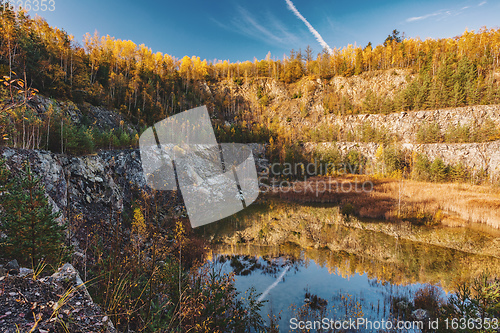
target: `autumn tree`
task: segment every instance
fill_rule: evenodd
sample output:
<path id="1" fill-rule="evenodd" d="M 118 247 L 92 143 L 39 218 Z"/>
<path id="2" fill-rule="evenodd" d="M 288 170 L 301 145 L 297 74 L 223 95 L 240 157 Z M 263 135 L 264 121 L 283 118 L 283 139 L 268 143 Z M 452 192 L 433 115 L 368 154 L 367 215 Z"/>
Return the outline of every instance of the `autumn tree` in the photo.
<path id="1" fill-rule="evenodd" d="M 397 43 L 400 43 L 402 40 L 403 39 L 399 36 L 400 32 L 396 29 L 394 29 L 390 35 L 386 38 L 384 42 L 384 46 L 386 46 L 393 41 Z"/>

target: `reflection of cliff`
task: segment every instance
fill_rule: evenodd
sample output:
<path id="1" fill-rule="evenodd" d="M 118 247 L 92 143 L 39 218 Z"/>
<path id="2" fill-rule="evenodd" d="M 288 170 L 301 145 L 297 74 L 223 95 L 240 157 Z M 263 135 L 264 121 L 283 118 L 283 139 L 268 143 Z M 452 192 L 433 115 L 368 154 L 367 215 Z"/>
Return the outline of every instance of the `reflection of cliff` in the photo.
<path id="1" fill-rule="evenodd" d="M 215 253 L 267 256 L 279 256 L 285 254 L 308 261 L 312 260 L 322 266 L 328 267 L 331 272 L 337 271 L 347 277 L 357 273 L 367 273 L 369 277 L 397 284 L 419 283 L 440 283 L 447 290 L 452 290 L 455 282 L 470 277 L 474 277 L 487 270 L 492 275 L 500 276 L 500 259 L 490 256 L 481 255 L 481 253 L 500 254 L 496 248 L 497 238 L 484 232 L 461 228 L 428 228 L 372 222 L 362 222 L 352 219 L 343 219 L 336 207 L 314 206 L 301 206 L 296 204 L 277 202 L 256 205 L 248 212 L 243 212 L 232 219 L 210 225 L 201 231 L 208 237 L 219 243 L 214 249 Z"/>

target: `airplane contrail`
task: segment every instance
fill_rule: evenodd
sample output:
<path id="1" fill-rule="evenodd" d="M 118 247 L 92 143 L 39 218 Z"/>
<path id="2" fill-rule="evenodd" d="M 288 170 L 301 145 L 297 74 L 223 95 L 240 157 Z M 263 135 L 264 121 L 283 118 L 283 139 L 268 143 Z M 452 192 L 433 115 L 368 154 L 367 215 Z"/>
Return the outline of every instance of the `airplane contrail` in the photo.
<path id="1" fill-rule="evenodd" d="M 294 5 L 291 0 L 285 0 L 287 4 L 289 9 L 301 20 L 302 20 L 309 30 L 316 38 L 316 39 L 323 48 L 327 50 L 329 54 L 333 54 L 333 52 L 329 45 L 325 42 L 321 35 L 318 32 L 306 19 L 297 9 Z"/>
<path id="2" fill-rule="evenodd" d="M 280 275 L 263 293 L 258 299 L 257 301 L 260 302 L 265 298 L 270 291 L 280 283 L 283 277 L 287 272 L 290 268 L 290 266 L 287 266 L 283 272 Z"/>

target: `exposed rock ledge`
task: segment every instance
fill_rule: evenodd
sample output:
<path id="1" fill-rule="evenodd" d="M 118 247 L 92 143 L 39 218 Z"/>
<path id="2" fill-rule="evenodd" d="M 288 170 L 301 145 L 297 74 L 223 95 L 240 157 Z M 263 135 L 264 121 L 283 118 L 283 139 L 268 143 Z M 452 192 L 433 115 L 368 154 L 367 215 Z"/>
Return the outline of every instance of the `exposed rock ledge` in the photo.
<path id="1" fill-rule="evenodd" d="M 488 172 L 492 181 L 497 181 L 500 177 L 500 140 L 483 143 L 468 143 L 456 144 L 445 143 L 421 144 L 403 143 L 401 147 L 410 151 L 415 151 L 428 156 L 431 160 L 438 157 L 442 159 L 444 163 L 451 165 L 455 165 L 459 163 L 478 173 L 481 169 Z M 336 148 L 344 154 L 351 150 L 359 150 L 368 160 L 368 164 L 376 161 L 375 157 L 379 144 L 375 143 L 335 142 L 326 142 L 324 143 L 305 143 L 304 147 L 306 151 L 312 151 L 318 148 L 323 149 L 329 149 Z"/>
<path id="2" fill-rule="evenodd" d="M 390 132 L 398 134 L 404 143 L 416 142 L 416 135 L 420 126 L 424 123 L 436 123 L 443 134 L 450 125 L 481 125 L 486 121 L 491 121 L 498 126 L 500 125 L 500 105 L 479 105 L 473 106 L 433 110 L 403 112 L 386 114 L 367 114 L 343 116 L 329 115 L 326 121 L 330 124 L 336 124 L 343 128 L 352 130 L 357 127 L 362 125 L 368 123 L 375 128 L 380 128 L 384 127 Z"/>
<path id="3" fill-rule="evenodd" d="M 54 206 L 54 210 L 63 212 L 63 219 L 75 214 L 81 214 L 88 223 L 98 222 L 102 219 L 107 221 L 113 212 L 121 212 L 124 207 L 130 207 L 134 197 L 134 191 L 150 191 L 144 178 L 138 150 L 123 150 L 101 151 L 96 154 L 77 157 L 56 154 L 45 151 L 4 148 L 0 151 L 13 173 L 23 168 L 22 164 L 29 160 L 33 172 L 42 178 L 49 200 Z"/>
<path id="4" fill-rule="evenodd" d="M 1 148 L 0 153 L 6 160 L 8 166 L 14 173 L 23 168 L 22 164 L 29 160 L 34 173 L 42 178 L 49 201 L 53 204 L 54 210 L 63 212 L 62 218 L 70 218 L 77 214 L 81 214 L 86 222 L 91 224 L 101 221 L 113 221 L 117 213 L 131 208 L 134 199 L 140 191 L 152 192 L 144 178 L 139 149 L 119 150 L 103 150 L 95 154 L 76 157 L 37 150 L 27 150 L 7 148 Z M 176 191 L 166 191 L 161 198 L 167 205 L 175 205 L 176 214 L 183 214 L 182 202 Z M 257 164 L 260 165 L 265 162 L 263 145 L 251 144 Z"/>

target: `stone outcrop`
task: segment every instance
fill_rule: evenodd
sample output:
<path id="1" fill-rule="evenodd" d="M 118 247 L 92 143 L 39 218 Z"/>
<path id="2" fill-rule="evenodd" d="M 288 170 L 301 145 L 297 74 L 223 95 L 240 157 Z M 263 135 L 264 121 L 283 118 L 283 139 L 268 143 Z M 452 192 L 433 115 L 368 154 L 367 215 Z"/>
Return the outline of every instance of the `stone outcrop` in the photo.
<path id="1" fill-rule="evenodd" d="M 385 128 L 386 132 L 397 134 L 401 142 L 410 143 L 415 143 L 418 130 L 424 124 L 437 123 L 443 135 L 450 126 L 465 125 L 473 127 L 483 125 L 487 122 L 494 123 L 498 128 L 500 124 L 500 105 L 480 105 L 432 110 L 399 112 L 388 114 L 372 114 L 338 115 L 337 111 L 333 113 L 326 112 L 324 105 L 325 98 L 333 92 L 348 99 L 352 105 L 362 105 L 370 91 L 376 98 L 393 99 L 406 87 L 413 75 L 403 70 L 382 71 L 368 72 L 350 77 L 335 77 L 328 81 L 307 77 L 293 84 L 287 84 L 271 78 L 262 78 L 244 82 L 239 85 L 230 80 L 214 84 L 208 88 L 201 88 L 214 97 L 220 95 L 231 96 L 231 100 L 237 100 L 228 110 L 230 114 L 234 114 L 238 110 L 250 109 L 253 113 L 264 116 L 292 131 L 299 132 L 326 126 L 336 127 L 345 134 L 349 132 L 354 132 L 367 123 L 376 129 Z M 267 96 L 268 100 L 264 107 L 259 96 Z M 234 119 L 225 119 L 232 123 Z"/>
<path id="2" fill-rule="evenodd" d="M 111 111 L 103 107 L 99 107 L 93 106 L 87 103 L 79 106 L 70 101 L 59 101 L 47 98 L 40 95 L 38 95 L 29 101 L 30 106 L 36 111 L 39 116 L 45 117 L 49 114 L 49 110 L 52 109 L 52 116 L 57 114 L 63 112 L 68 116 L 75 125 L 91 125 L 103 131 L 114 129 L 114 130 L 123 129 L 130 134 L 134 133 L 135 129 L 130 125 L 120 113 Z"/>
<path id="3" fill-rule="evenodd" d="M 336 125 L 345 130 L 354 130 L 364 124 L 369 124 L 374 128 L 381 129 L 383 126 L 387 131 L 398 135 L 402 142 L 408 143 L 417 142 L 416 137 L 418 130 L 422 124 L 436 123 L 444 134 L 450 125 L 472 125 L 481 126 L 485 121 L 490 120 L 498 127 L 500 124 L 500 105 L 481 105 L 447 109 L 405 112 L 386 114 L 373 114 L 351 115 L 343 117 L 338 117 L 334 115 L 328 116 L 326 122 L 332 125 Z"/>
<path id="4" fill-rule="evenodd" d="M 97 153 L 78 157 L 51 153 L 46 151 L 3 148 L 0 151 L 1 157 L 6 159 L 8 167 L 15 173 L 22 169 L 24 164 L 29 160 L 32 171 L 42 179 L 50 203 L 52 203 L 55 211 L 60 211 L 64 214 L 60 218 L 70 218 L 74 215 L 79 214 L 90 224 L 102 221 L 114 221 L 117 213 L 131 208 L 134 199 L 142 192 L 151 193 L 151 188 L 147 185 L 143 172 L 139 149 L 121 150 L 104 150 Z M 181 216 L 184 212 L 184 207 L 181 199 L 176 191 L 166 191 L 162 197 L 163 203 L 174 206 L 174 210 Z M 264 145 L 251 144 L 257 166 L 264 165 L 267 161 L 264 156 Z"/>
<path id="5" fill-rule="evenodd" d="M 401 91 L 411 80 L 407 80 L 408 70 L 395 69 L 390 71 L 373 71 L 365 72 L 360 75 L 356 75 L 349 77 L 337 76 L 331 79 L 330 84 L 356 104 L 362 103 L 369 90 L 377 96 L 383 96 L 386 98 L 394 98 L 397 92 Z"/>
<path id="6" fill-rule="evenodd" d="M 401 146 L 406 149 L 419 152 L 428 156 L 430 160 L 440 157 L 446 164 L 455 165 L 460 163 L 465 166 L 474 171 L 485 171 L 489 173 L 491 177 L 498 179 L 500 175 L 500 141 L 492 141 L 494 142 L 480 143 L 448 144 L 413 144 L 407 143 Z"/>
<path id="7" fill-rule="evenodd" d="M 7 162 L 8 167 L 15 173 L 22 169 L 25 162 L 29 160 L 32 171 L 42 179 L 47 195 L 55 210 L 63 213 L 62 218 L 67 218 L 74 214 L 82 214 L 86 222 L 93 223 L 103 220 L 114 220 L 115 212 L 121 212 L 124 208 L 131 207 L 134 195 L 142 191 L 150 192 L 144 178 L 140 159 L 139 150 L 121 150 L 101 151 L 95 154 L 78 157 L 56 154 L 45 151 L 2 148 L 0 152 Z M 172 196 L 177 195 L 173 191 Z"/>
<path id="8" fill-rule="evenodd" d="M 447 143 L 421 144 L 403 143 L 399 147 L 410 152 L 414 151 L 426 155 L 431 161 L 436 158 L 441 158 L 445 164 L 452 165 L 461 164 L 474 172 L 487 171 L 493 181 L 500 178 L 500 141 L 493 141 L 484 143 L 473 143 L 453 144 Z M 367 159 L 368 164 L 376 162 L 376 153 L 380 144 L 374 143 L 338 142 L 328 142 L 324 143 L 308 143 L 304 144 L 305 152 L 312 152 L 318 150 L 338 149 L 343 156 L 352 150 L 356 150 L 363 154 Z"/>

